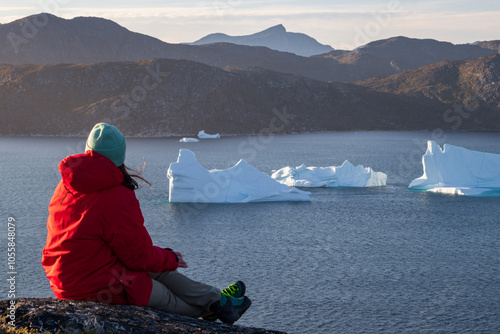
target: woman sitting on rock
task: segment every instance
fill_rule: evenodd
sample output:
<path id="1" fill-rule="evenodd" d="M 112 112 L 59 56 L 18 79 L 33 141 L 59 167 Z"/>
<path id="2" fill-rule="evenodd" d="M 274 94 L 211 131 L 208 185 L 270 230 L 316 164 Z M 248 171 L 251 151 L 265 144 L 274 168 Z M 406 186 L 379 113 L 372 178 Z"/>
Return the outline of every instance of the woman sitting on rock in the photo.
<path id="1" fill-rule="evenodd" d="M 170 249 L 154 246 L 145 226 L 139 203 L 133 191 L 138 188 L 137 178 L 145 181 L 140 175 L 130 174 L 124 164 L 126 147 L 125 139 L 118 129 L 105 123 L 99 123 L 92 130 L 87 140 L 85 153 L 67 157 L 58 165 L 62 178 L 50 202 L 47 226 L 48 232 L 46 244 L 43 250 L 42 263 L 53 292 L 58 299 L 87 300 L 116 304 L 126 304 L 150 307 L 193 317 L 217 318 L 226 323 L 232 324 L 249 308 L 251 301 L 245 295 L 245 285 L 238 280 L 223 291 L 208 285 L 194 281 L 179 273 L 176 269 L 188 267 L 181 254 Z"/>

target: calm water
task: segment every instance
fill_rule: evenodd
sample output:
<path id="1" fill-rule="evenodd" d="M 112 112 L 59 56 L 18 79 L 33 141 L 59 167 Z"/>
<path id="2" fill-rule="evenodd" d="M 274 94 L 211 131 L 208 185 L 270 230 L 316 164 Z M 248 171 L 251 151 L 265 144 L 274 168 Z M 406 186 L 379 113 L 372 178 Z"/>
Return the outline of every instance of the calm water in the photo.
<path id="1" fill-rule="evenodd" d="M 429 133 L 347 132 L 257 138 L 237 137 L 191 144 L 180 144 L 177 139 L 129 139 L 127 162 L 131 167 L 141 166 L 146 161 L 145 177 L 154 184 L 153 188 L 145 187 L 137 192 L 151 236 L 157 245 L 181 251 L 191 268 L 181 270 L 188 276 L 222 288 L 237 279 L 245 280 L 253 305 L 238 324 L 297 333 L 407 333 L 470 332 L 499 333 L 500 327 L 500 198 L 468 198 L 409 191 L 407 187 L 411 180 L 422 175 L 421 159 L 428 139 L 500 154 L 500 133 L 447 134 L 438 138 Z M 313 189 L 311 203 L 216 204 L 210 205 L 174 205 L 168 203 L 168 183 L 166 172 L 170 163 L 176 161 L 179 148 L 192 148 L 201 164 L 210 169 L 228 168 L 243 158 L 261 171 L 268 172 L 289 165 L 328 166 L 341 164 L 345 160 L 370 167 L 388 174 L 388 187 L 376 189 Z M 17 297 L 42 297 L 53 296 L 40 264 L 41 251 L 45 241 L 48 202 L 59 179 L 57 164 L 65 156 L 83 151 L 84 139 L 15 138 L 3 137 L 0 142 L 2 189 L 1 209 L 4 229 L 0 233 L 2 249 L 6 247 L 6 221 L 10 214 L 17 222 Z M 6 282 L 1 280 L 1 299 L 7 299 Z"/>

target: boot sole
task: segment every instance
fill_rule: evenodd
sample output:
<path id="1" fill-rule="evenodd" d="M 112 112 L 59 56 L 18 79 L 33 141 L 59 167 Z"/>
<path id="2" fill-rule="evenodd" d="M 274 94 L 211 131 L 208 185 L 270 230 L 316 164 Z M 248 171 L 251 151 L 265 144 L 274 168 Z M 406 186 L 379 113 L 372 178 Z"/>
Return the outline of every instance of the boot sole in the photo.
<path id="1" fill-rule="evenodd" d="M 244 296 L 244 301 L 242 304 L 242 305 L 235 307 L 236 311 L 237 311 L 238 317 L 234 322 L 227 324 L 233 325 L 234 323 L 235 322 L 240 319 L 242 315 L 246 312 L 251 305 L 252 303 L 250 299 L 248 297 Z"/>

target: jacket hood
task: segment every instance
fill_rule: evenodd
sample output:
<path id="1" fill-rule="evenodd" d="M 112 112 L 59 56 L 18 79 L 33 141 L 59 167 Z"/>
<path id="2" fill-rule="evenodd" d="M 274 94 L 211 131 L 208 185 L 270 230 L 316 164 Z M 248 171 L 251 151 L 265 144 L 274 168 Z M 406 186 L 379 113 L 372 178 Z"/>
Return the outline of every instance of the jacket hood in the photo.
<path id="1" fill-rule="evenodd" d="M 92 150 L 85 153 L 66 157 L 59 165 L 59 171 L 62 176 L 62 181 L 67 190 L 71 192 L 75 192 L 87 194 L 96 192 L 119 185 L 123 182 L 123 174 L 117 166 L 109 159 Z"/>

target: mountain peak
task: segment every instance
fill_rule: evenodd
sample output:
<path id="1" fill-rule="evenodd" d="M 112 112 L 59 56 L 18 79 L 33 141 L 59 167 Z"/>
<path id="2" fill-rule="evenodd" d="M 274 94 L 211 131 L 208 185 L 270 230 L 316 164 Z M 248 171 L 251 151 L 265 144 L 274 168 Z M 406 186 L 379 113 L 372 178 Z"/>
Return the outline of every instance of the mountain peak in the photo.
<path id="1" fill-rule="evenodd" d="M 266 32 L 281 33 L 285 33 L 287 32 L 285 27 L 281 24 L 278 24 L 278 25 L 271 27 L 261 32 Z"/>
<path id="2" fill-rule="evenodd" d="M 281 24 L 279 24 L 250 35 L 240 36 L 230 36 L 225 34 L 217 33 L 208 35 L 190 44 L 193 45 L 198 45 L 218 43 L 229 43 L 250 46 L 263 46 L 275 50 L 283 52 L 287 52 L 306 57 L 319 54 L 326 53 L 333 50 L 331 46 L 321 44 L 313 38 L 307 35 L 300 33 L 287 32 L 285 27 Z"/>
<path id="3" fill-rule="evenodd" d="M 49 13 L 45 13 L 43 12 L 41 13 L 32 15 L 18 19 L 10 23 L 10 24 L 15 25 L 20 25 L 24 24 L 29 21 L 38 23 L 36 24 L 38 25 L 44 25 L 51 21 L 62 21 L 66 19 L 61 18 Z"/>

